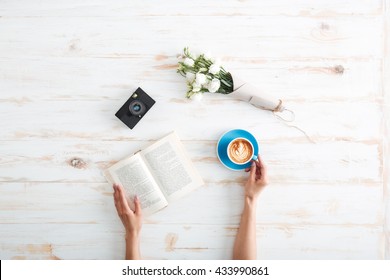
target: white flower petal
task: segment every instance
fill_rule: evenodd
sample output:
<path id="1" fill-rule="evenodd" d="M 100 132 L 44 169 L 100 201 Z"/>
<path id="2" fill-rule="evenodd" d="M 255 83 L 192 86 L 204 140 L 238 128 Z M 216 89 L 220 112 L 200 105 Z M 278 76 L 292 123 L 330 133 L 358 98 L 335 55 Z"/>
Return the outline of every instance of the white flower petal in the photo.
<path id="1" fill-rule="evenodd" d="M 195 80 L 197 84 L 202 85 L 204 85 L 207 81 L 207 79 L 205 75 L 201 73 L 197 73 L 196 76 Z"/>
<path id="2" fill-rule="evenodd" d="M 214 74 L 216 74 L 220 72 L 220 66 L 214 63 L 214 64 L 211 65 L 209 69 L 209 73 Z"/>
<path id="3" fill-rule="evenodd" d="M 186 57 L 183 62 L 185 65 L 192 67 L 194 64 L 194 60 L 190 58 Z"/>
<path id="4" fill-rule="evenodd" d="M 186 74 L 186 78 L 188 82 L 192 83 L 195 79 L 195 74 L 191 72 L 187 72 Z"/>
<path id="5" fill-rule="evenodd" d="M 204 52 L 204 58 L 208 60 L 211 60 L 212 58 L 212 56 L 210 52 L 206 52 L 205 54 Z"/>
<path id="6" fill-rule="evenodd" d="M 214 78 L 209 84 L 208 87 L 209 92 L 213 93 L 218 91 L 218 90 L 220 87 L 221 83 L 219 79 Z"/>
<path id="7" fill-rule="evenodd" d="M 201 90 L 202 86 L 195 82 L 195 83 L 192 84 L 192 91 L 195 92 L 199 92 Z"/>

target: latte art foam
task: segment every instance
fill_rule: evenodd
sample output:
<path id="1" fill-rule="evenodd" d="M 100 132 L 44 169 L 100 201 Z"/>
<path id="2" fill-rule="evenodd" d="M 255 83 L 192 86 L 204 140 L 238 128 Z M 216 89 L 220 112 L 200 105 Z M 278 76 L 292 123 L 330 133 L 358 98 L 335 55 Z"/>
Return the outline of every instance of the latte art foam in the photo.
<path id="1" fill-rule="evenodd" d="M 248 161 L 252 158 L 253 154 L 253 150 L 252 145 L 247 141 L 249 140 L 242 139 L 239 139 L 235 140 L 229 145 L 228 150 L 229 156 L 232 161 L 239 164 L 244 163 Z"/>

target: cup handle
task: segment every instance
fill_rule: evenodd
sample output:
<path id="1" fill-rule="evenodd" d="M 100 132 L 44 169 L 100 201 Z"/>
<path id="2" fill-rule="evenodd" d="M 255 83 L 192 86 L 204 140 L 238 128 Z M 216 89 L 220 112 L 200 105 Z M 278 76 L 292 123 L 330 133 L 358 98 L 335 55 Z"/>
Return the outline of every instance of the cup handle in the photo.
<path id="1" fill-rule="evenodd" d="M 252 160 L 256 161 L 258 158 L 258 156 L 257 155 L 253 155 Z"/>

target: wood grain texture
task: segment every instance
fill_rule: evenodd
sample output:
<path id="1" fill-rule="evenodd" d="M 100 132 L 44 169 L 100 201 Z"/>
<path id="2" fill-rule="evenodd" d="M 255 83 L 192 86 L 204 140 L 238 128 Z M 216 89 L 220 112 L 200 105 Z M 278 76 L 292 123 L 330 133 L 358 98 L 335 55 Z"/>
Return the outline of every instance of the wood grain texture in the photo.
<path id="1" fill-rule="evenodd" d="M 31 17 L 20 18 L 8 17 L 1 18 L 1 30 L 11 30 L 15 32 L 7 32 L 0 39 L 1 46 L 0 51 L 19 58 L 30 57 L 86 57 L 115 58 L 163 54 L 177 53 L 189 42 L 197 42 L 199 37 L 206 41 L 219 41 L 218 48 L 209 47 L 213 52 L 223 56 L 240 52 L 241 42 L 250 41 L 245 47 L 244 57 L 281 57 L 285 58 L 308 57 L 375 57 L 381 57 L 382 51 L 381 43 L 383 39 L 383 25 L 382 18 L 377 16 L 353 17 L 339 17 L 329 18 L 325 21 L 321 18 L 295 17 L 244 17 L 245 21 L 240 17 L 208 17 L 187 15 L 178 28 L 178 18 L 173 16 L 116 17 L 96 17 L 91 22 L 90 18 L 76 17 L 70 18 L 66 25 L 61 18 Z M 191 45 L 198 48 L 205 44 L 199 42 Z M 21 34 L 35 34 L 27 36 L 20 42 Z M 204 32 L 212 26 L 212 32 Z M 149 43 L 145 49 L 145 42 Z"/>
<path id="2" fill-rule="evenodd" d="M 263 225 L 347 225 L 378 226 L 382 225 L 383 215 L 381 204 L 382 200 L 382 188 L 380 183 L 368 185 L 362 183 L 353 185 L 342 183 L 332 185 L 320 183 L 274 183 L 272 189 L 265 192 L 257 209 L 258 213 L 257 222 Z M 77 183 L 28 182 L 24 183 L 1 183 L 0 218 L 4 224 L 38 224 L 46 222 L 52 224 L 105 224 L 114 221 L 119 224 L 112 199 L 112 188 L 105 183 Z M 189 224 L 188 216 L 192 217 L 190 223 L 211 225 L 238 224 L 243 204 L 242 199 L 243 192 L 241 184 L 233 182 L 229 183 L 217 182 L 210 183 L 196 191 L 191 195 L 171 204 L 165 209 L 146 219 L 145 223 L 156 224 Z M 290 199 L 291 193 L 287 189 L 293 189 L 298 194 L 295 199 L 286 205 L 282 205 Z M 212 205 L 212 211 L 207 207 L 199 207 L 203 205 Z M 19 198 L 17 202 L 13 199 L 17 194 Z M 196 215 L 192 214 L 196 208 Z M 71 194 L 77 192 L 77 196 Z M 348 196 L 348 200 L 343 199 Z"/>
<path id="3" fill-rule="evenodd" d="M 124 233 L 120 225 L 106 224 L 45 224 L 21 225 L 6 225 L 1 226 L 0 235 L 9 242 L 1 246 L 3 258 L 25 259 L 122 259 L 124 255 Z M 257 226 L 257 232 L 259 259 L 284 259 L 288 256 L 295 259 L 367 259 L 383 258 L 382 227 L 348 226 Z M 178 225 L 164 224 L 160 225 L 150 224 L 144 224 L 141 244 L 143 257 L 147 259 L 156 259 L 156 254 L 161 259 L 227 259 L 231 258 L 234 239 L 238 225 L 216 225 L 188 224 Z"/>
<path id="4" fill-rule="evenodd" d="M 313 2 L 309 0 L 295 0 L 293 5 L 286 5 L 285 0 L 263 0 L 261 6 L 255 1 L 235 0 L 226 0 L 222 6 L 220 3 L 211 3 L 206 0 L 200 0 L 195 2 L 183 3 L 178 4 L 173 1 L 168 1 L 165 5 L 161 5 L 159 0 L 139 1 L 134 1 L 130 2 L 123 0 L 116 0 L 114 5 L 107 6 L 105 0 L 84 0 L 81 5 L 78 0 L 71 0 L 61 3 L 54 2 L 49 0 L 40 1 L 38 5 L 30 5 L 28 0 L 24 0 L 17 3 L 11 0 L 2 0 L 3 4 L 0 11 L 4 16 L 22 17 L 26 16 L 45 17 L 102 17 L 135 16 L 139 17 L 146 16 L 185 16 L 189 14 L 196 15 L 219 16 L 223 17 L 230 16 L 253 16 L 282 15 L 304 17 L 312 17 L 347 15 L 380 15 L 383 10 L 382 0 L 350 0 L 342 2 L 335 0 Z"/>
<path id="5" fill-rule="evenodd" d="M 23 106 L 35 101 L 100 101 L 106 99 L 119 99 L 128 94 L 129 88 L 139 83 L 146 87 L 161 99 L 187 104 L 182 98 L 187 88 L 181 76 L 174 75 L 175 69 L 166 69 L 177 62 L 176 54 L 164 55 L 160 53 L 156 55 L 150 55 L 119 58 L 93 58 L 61 57 L 40 59 L 36 58 L 10 58 L 0 57 L 1 64 L 0 73 L 2 80 L 0 87 L 2 93 L 0 101 Z M 360 101 L 382 101 L 381 78 L 377 73 L 382 70 L 382 60 L 369 58 L 297 58 L 293 60 L 278 58 L 263 58 L 259 57 L 245 58 L 233 54 L 222 57 L 226 68 L 236 72 L 250 82 L 258 84 L 261 89 L 270 94 L 276 92 L 287 101 Z M 209 95 L 208 99 L 216 99 L 218 95 Z M 362 79 L 365 83 L 353 83 Z M 138 67 L 128 67 L 134 63 Z M 69 87 L 70 81 L 73 86 Z"/>
<path id="6" fill-rule="evenodd" d="M 385 241 L 385 258 L 390 260 L 390 109 L 390 82 L 389 78 L 390 72 L 390 22 L 389 18 L 390 16 L 390 1 L 386 0 L 385 3 L 384 26 L 386 34 L 386 38 L 384 41 L 384 54 L 383 67 L 384 69 L 382 77 L 383 81 L 383 88 L 385 97 L 384 104 L 384 139 L 383 143 L 384 149 L 384 174 L 383 178 L 384 182 L 383 186 L 384 200 L 384 207 L 385 217 L 384 221 Z"/>
<path id="7" fill-rule="evenodd" d="M 31 181 L 56 182 L 106 182 L 102 174 L 103 170 L 122 158 L 152 142 L 144 141 L 68 141 L 64 142 L 45 140 L 38 141 L 29 140 L 30 145 L 26 145 L 26 141 L 1 141 L 0 151 L 4 154 L 0 163 L 2 170 L 0 181 L 5 182 Z M 329 184 L 345 183 L 359 183 L 374 184 L 382 182 L 382 174 L 380 156 L 380 147 L 379 143 L 363 142 L 337 141 L 321 142 L 313 144 L 306 141 L 294 143 L 293 141 L 267 142 L 259 139 L 261 152 L 269 167 L 269 175 L 273 182 L 325 182 Z M 229 183 L 243 180 L 248 176 L 243 172 L 232 172 L 226 169 L 219 163 L 216 153 L 217 138 L 213 141 L 182 141 L 185 147 L 204 180 L 208 182 L 216 182 Z M 290 149 L 292 142 L 295 149 Z M 78 162 L 72 162 L 75 158 Z"/>
<path id="8" fill-rule="evenodd" d="M 136 1 L 114 0 L 57 1 L 1 0 L 0 8 L 0 259 L 120 259 L 124 257 L 123 227 L 116 215 L 112 199 L 112 191 L 101 172 L 110 165 L 175 129 L 206 184 L 186 197 L 145 220 L 142 235 L 142 256 L 147 259 L 230 259 L 242 208 L 242 186 L 247 174 L 227 170 L 219 163 L 215 152 L 217 140 L 227 130 L 238 127 L 252 131 L 260 144 L 260 151 L 268 165 L 271 184 L 262 195 L 257 211 L 258 256 L 262 259 L 390 259 L 390 55 L 390 0 L 309 1 L 255 0 L 198 1 Z M 201 102 L 185 100 L 186 83 L 175 71 L 177 56 L 185 45 L 197 51 L 209 51 L 220 56 L 225 66 L 266 92 L 284 100 L 287 107 L 295 111 L 297 120 L 291 124 L 284 123 L 268 112 L 218 94 L 206 94 Z M 138 85 L 144 88 L 158 102 L 134 130 L 130 130 L 117 120 L 114 114 Z M 304 130 L 309 139 L 299 129 Z"/>

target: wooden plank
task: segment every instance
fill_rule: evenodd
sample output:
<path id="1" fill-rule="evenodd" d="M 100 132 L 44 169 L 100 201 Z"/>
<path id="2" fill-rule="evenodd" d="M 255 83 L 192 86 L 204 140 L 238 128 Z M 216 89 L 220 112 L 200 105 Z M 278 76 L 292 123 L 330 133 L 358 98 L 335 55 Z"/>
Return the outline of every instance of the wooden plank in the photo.
<path id="1" fill-rule="evenodd" d="M 156 139 L 174 129 L 178 130 L 183 140 L 217 140 L 224 132 L 234 128 L 242 128 L 251 131 L 264 141 L 278 141 L 282 138 L 298 139 L 303 142 L 308 142 L 303 133 L 276 118 L 271 112 L 259 109 L 245 102 L 232 100 L 222 96 L 217 96 L 221 99 L 214 102 L 205 101 L 200 103 L 190 102 L 182 103 L 183 99 L 165 102 L 156 96 L 157 102 L 154 106 L 134 129 L 130 130 L 121 122 L 114 115 L 129 96 L 128 92 L 118 92 L 117 96 L 122 95 L 122 99 L 93 101 L 83 100 L 71 100 L 59 102 L 54 100 L 31 102 L 21 105 L 9 102 L 0 104 L 0 119 L 10 119 L 2 124 L 0 140 L 57 139 L 136 140 L 147 139 Z M 296 120 L 292 124 L 302 129 L 316 142 L 333 140 L 358 141 L 377 141 L 381 136 L 381 126 L 380 121 L 382 117 L 381 105 L 376 102 L 359 101 L 343 102 L 322 102 L 288 102 L 288 107 L 296 113 Z M 157 123 L 165 123 L 168 125 L 156 126 Z M 75 127 L 75 119 L 78 125 Z"/>
<path id="2" fill-rule="evenodd" d="M 259 257 L 265 259 L 390 259 L 390 173 L 389 56 L 389 0 L 325 1 L 296 0 L 293 5 L 283 0 L 243 1 L 226 0 L 223 4 L 203 0 L 186 2 L 166 1 L 163 6 L 155 0 L 131 2 L 116 0 L 108 5 L 103 0 L 69 1 L 62 2 L 43 0 L 39 2 L 2 0 L 0 7 L 0 177 L 0 259 L 122 259 L 124 254 L 123 228 L 113 208 L 111 189 L 100 172 L 109 165 L 175 128 L 206 184 L 195 192 L 145 220 L 142 236 L 143 256 L 150 259 L 229 259 L 242 207 L 242 185 L 248 174 L 226 170 L 217 160 L 215 152 L 216 141 L 225 130 L 238 127 L 248 129 L 258 137 L 261 153 L 268 164 L 271 184 L 263 194 L 258 207 L 257 228 Z M 219 54 L 226 64 L 226 68 L 236 72 L 265 91 L 283 99 L 297 114 L 296 125 L 305 130 L 315 143 L 311 143 L 301 132 L 280 122 L 269 113 L 219 95 L 206 95 L 201 103 L 187 102 L 183 97 L 185 82 L 175 73 L 176 55 L 186 45 Z M 139 84 L 157 100 L 156 106 L 135 130 L 130 131 L 112 115 L 128 96 L 130 90 Z"/>
<path id="3" fill-rule="evenodd" d="M 0 259 L 124 259 L 124 243 L 123 230 L 116 226 L 93 224 L 95 225 L 69 225 L 31 224 L 29 225 L 3 225 L 0 229 L 0 235 L 7 243 L 1 243 Z M 258 258 L 263 259 L 383 259 L 382 227 L 352 226 L 290 226 L 257 226 L 258 246 Z M 141 240 L 141 253 L 145 259 L 230 259 L 232 254 L 232 248 L 237 226 L 203 225 L 194 224 L 184 225 L 158 225 L 146 224 L 143 228 Z"/>
<path id="4" fill-rule="evenodd" d="M 121 96 L 127 94 L 137 86 L 144 86 L 152 96 L 164 101 L 185 102 L 184 96 L 186 89 L 185 79 L 175 73 L 174 68 L 178 60 L 173 53 L 169 55 L 160 53 L 153 55 L 118 59 L 114 58 L 60 58 L 61 57 L 41 59 L 10 57 L 0 59 L 1 94 L 0 101 L 14 103 L 22 107 L 31 102 L 38 102 L 50 100 L 63 101 L 98 100 L 117 99 Z M 382 68 L 382 60 L 372 59 L 350 59 L 346 58 L 338 59 L 303 59 L 295 58 L 290 60 L 238 57 L 233 55 L 222 57 L 224 66 L 269 94 L 279 97 L 287 102 L 294 101 L 383 101 L 383 94 L 381 90 L 380 75 Z M 203 103 L 214 102 L 219 98 L 209 94 Z"/>
<path id="5" fill-rule="evenodd" d="M 279 183 L 271 182 L 267 189 L 261 196 L 257 211 L 257 223 L 265 226 L 274 225 L 294 226 L 327 225 L 351 225 L 380 226 L 383 220 L 382 203 L 382 187 L 381 183 L 367 185 L 362 183 L 352 184 L 294 183 Z M 21 183 L 0 183 L 0 224 L 110 224 L 115 225 L 120 224 L 113 202 L 111 185 L 104 183 Z M 238 224 L 243 207 L 243 183 L 231 183 L 218 182 L 207 184 L 184 198 L 171 204 L 161 211 L 145 219 L 145 224 L 175 224 L 179 225 L 192 224 L 215 225 Z"/>
<path id="6" fill-rule="evenodd" d="M 130 2 L 122 0 L 113 1 L 112 5 L 107 6 L 105 1 L 101 0 L 85 0 L 81 3 L 76 0 L 66 1 L 62 3 L 53 2 L 48 0 L 40 1 L 38 5 L 27 0 L 15 2 L 11 0 L 3 0 L 0 10 L 1 15 L 9 17 L 33 16 L 40 17 L 110 17 L 145 16 L 184 16 L 188 15 L 209 16 L 217 16 L 226 17 L 248 15 L 254 16 L 261 15 L 287 15 L 304 17 L 309 16 L 319 17 L 345 15 L 358 15 L 379 14 L 382 10 L 382 2 L 379 0 L 353 0 L 343 1 L 331 0 L 325 1 L 295 0 L 293 5 L 287 3 L 283 0 L 264 0 L 260 3 L 256 1 L 241 1 L 227 0 L 221 5 L 220 3 L 203 0 L 192 2 L 165 1 L 163 6 L 158 0 L 143 2 L 134 1 Z"/>
<path id="7" fill-rule="evenodd" d="M 329 57 L 337 58 L 346 57 L 382 57 L 381 41 L 383 37 L 382 18 L 374 16 L 330 18 L 272 17 L 235 17 L 222 18 L 218 17 L 187 16 L 180 24 L 180 28 L 176 28 L 181 17 L 152 16 L 154 17 L 116 17 L 112 18 L 96 17 L 92 20 L 82 17 L 73 17 L 65 25 L 63 21 L 37 17 L 11 18 L 5 17 L 1 18 L 0 32 L 6 35 L 0 36 L 0 57 L 19 57 L 23 58 L 56 57 L 131 57 L 135 55 L 154 55 L 162 53 L 169 54 L 180 51 L 184 46 L 189 45 L 196 48 L 204 45 L 208 41 L 218 42 L 218 46 L 209 45 L 211 51 L 222 56 L 235 54 L 242 57 L 290 58 L 314 57 L 318 58 Z M 239 43 L 235 44 L 232 42 L 249 42 L 244 47 Z M 3 32 L 8 30 L 13 32 Z"/>
<path id="8" fill-rule="evenodd" d="M 384 130 L 383 153 L 384 167 L 383 165 L 384 175 L 383 179 L 384 181 L 383 189 L 384 195 L 384 207 L 385 217 L 384 221 L 385 241 L 385 258 L 390 260 L 390 109 L 390 82 L 389 78 L 390 72 L 390 54 L 389 50 L 390 46 L 390 0 L 385 0 L 384 26 L 386 36 L 384 42 L 384 59 L 382 77 L 382 81 L 383 89 L 385 97 L 383 105 L 384 115 L 384 120 L 383 124 Z"/>
<path id="9" fill-rule="evenodd" d="M 380 227 L 357 227 L 307 226 L 303 227 L 267 226 L 257 226 L 257 233 L 258 245 L 257 250 L 259 259 L 383 259 L 383 243 Z M 143 252 L 144 257 L 148 259 L 155 259 L 156 252 L 164 259 L 231 259 L 233 242 L 236 232 L 235 227 L 228 226 L 222 229 L 217 226 L 210 226 L 194 225 L 176 226 L 178 227 L 167 226 L 159 227 L 159 237 L 156 237 L 156 225 L 149 225 L 144 228 L 142 240 Z M 359 246 L 356 246 L 357 240 L 359 240 Z M 207 245 L 203 240 L 208 240 Z"/>
<path id="10" fill-rule="evenodd" d="M 280 227 L 277 231 L 271 230 L 267 232 L 266 228 L 258 228 L 257 230 L 260 235 L 258 247 L 259 258 L 266 259 L 357 259 L 383 259 L 383 233 L 381 227 L 356 228 L 357 227 L 303 227 L 291 228 Z M 266 235 L 262 238 L 262 234 Z"/>
<path id="11" fill-rule="evenodd" d="M 30 181 L 59 182 L 106 182 L 101 172 L 113 163 L 145 146 L 149 142 L 141 141 L 95 141 L 66 141 L 62 142 L 52 141 L 2 141 L 0 147 L 0 153 L 4 155 L 1 159 L 1 168 L 0 181 L 5 182 Z M 272 181 L 281 183 L 286 182 L 358 183 L 363 182 L 368 184 L 382 182 L 381 162 L 379 156 L 379 143 L 359 143 L 344 141 L 323 142 L 315 144 L 285 142 L 260 142 L 260 152 L 269 167 L 269 174 Z M 184 145 L 204 180 L 209 183 L 216 182 L 223 182 L 227 183 L 240 182 L 247 176 L 244 172 L 236 172 L 228 170 L 219 163 L 216 154 L 216 141 L 183 141 Z"/>

